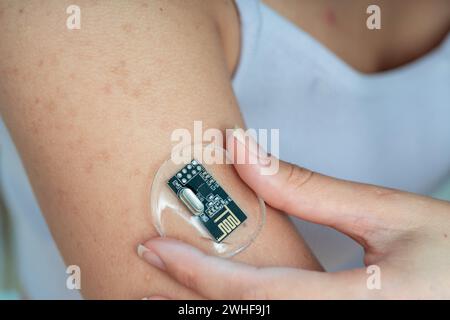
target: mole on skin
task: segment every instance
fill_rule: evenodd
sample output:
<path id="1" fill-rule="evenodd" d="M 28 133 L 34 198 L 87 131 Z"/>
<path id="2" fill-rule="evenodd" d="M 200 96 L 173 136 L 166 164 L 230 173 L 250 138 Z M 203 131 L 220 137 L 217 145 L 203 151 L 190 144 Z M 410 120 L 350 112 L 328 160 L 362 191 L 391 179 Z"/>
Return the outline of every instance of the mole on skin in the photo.
<path id="1" fill-rule="evenodd" d="M 330 8 L 326 8 L 324 12 L 324 20 L 326 24 L 326 25 L 330 26 L 334 26 L 336 23 L 337 22 L 336 15 L 332 9 Z"/>

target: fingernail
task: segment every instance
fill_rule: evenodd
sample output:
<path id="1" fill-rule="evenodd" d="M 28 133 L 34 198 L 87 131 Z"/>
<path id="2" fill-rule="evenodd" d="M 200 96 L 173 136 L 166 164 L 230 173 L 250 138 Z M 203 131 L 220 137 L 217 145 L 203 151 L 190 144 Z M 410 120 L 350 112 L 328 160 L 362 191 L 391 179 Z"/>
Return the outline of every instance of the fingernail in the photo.
<path id="1" fill-rule="evenodd" d="M 158 268 L 159 269 L 164 271 L 165 269 L 165 265 L 161 258 L 153 251 L 147 247 L 141 244 L 139 244 L 137 248 L 137 255 L 146 261 L 153 266 Z"/>
<path id="2" fill-rule="evenodd" d="M 233 135 L 240 144 L 251 154 L 257 158 L 259 164 L 263 166 L 267 166 L 271 164 L 271 158 L 249 133 L 246 135 L 244 130 L 236 125 L 233 129 Z M 246 143 L 246 139 L 247 135 L 249 138 L 249 144 Z"/>

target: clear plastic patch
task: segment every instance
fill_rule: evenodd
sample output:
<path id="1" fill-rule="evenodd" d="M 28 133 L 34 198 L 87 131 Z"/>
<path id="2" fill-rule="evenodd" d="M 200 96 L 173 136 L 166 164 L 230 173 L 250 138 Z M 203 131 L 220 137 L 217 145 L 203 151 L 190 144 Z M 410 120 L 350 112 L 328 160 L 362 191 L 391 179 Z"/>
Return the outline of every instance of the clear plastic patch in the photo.
<path id="1" fill-rule="evenodd" d="M 211 255 L 230 257 L 242 251 L 252 243 L 259 233 L 265 221 L 266 210 L 264 201 L 249 188 L 240 178 L 233 167 L 230 156 L 226 150 L 213 144 L 193 144 L 179 148 L 175 153 L 183 156 L 183 161 L 173 156 L 164 162 L 158 170 L 152 184 L 150 198 L 150 206 L 153 224 L 161 237 L 165 236 L 181 240 L 194 246 Z"/>

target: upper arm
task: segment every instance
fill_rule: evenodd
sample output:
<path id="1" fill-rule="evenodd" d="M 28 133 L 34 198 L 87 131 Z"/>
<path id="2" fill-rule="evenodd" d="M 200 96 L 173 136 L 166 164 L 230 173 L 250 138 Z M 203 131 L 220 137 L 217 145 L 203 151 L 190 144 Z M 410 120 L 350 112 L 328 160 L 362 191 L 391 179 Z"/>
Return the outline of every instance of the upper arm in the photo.
<path id="1" fill-rule="evenodd" d="M 0 4 L 0 29 L 3 33 L 0 48 L 0 110 L 19 151 L 40 206 L 66 263 L 79 265 L 82 271 L 83 295 L 93 298 L 110 297 L 135 298 L 179 290 L 188 298 L 193 294 L 139 260 L 134 252 L 137 244 L 155 235 L 148 212 L 148 187 L 157 168 L 171 152 L 170 132 L 178 128 L 191 128 L 194 120 L 202 120 L 205 126 L 223 129 L 243 124 L 230 83 L 230 76 L 217 24 L 208 7 L 196 1 L 101 2 L 78 1 L 82 11 L 81 29 L 69 31 L 65 26 L 67 1 L 48 1 L 43 4 L 32 1 L 7 2 Z M 265 228 L 255 244 L 236 258 L 261 265 L 274 264 L 316 266 L 306 247 L 287 220 L 269 209 Z"/>

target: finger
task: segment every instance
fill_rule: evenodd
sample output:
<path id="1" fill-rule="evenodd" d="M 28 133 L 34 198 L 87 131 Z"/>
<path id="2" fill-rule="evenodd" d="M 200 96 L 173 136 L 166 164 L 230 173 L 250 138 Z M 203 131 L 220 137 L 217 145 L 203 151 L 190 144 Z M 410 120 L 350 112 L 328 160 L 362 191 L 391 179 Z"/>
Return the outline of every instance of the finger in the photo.
<path id="1" fill-rule="evenodd" d="M 149 241 L 139 247 L 138 251 L 143 259 L 152 265 L 159 268 L 183 285 L 210 299 L 310 299 L 329 298 L 339 299 L 365 297 L 366 293 L 366 276 L 363 270 L 352 271 L 336 274 L 332 274 L 288 268 L 258 268 L 229 260 L 206 255 L 197 249 L 179 241 L 166 238 L 158 238 Z"/>
<path id="2" fill-rule="evenodd" d="M 254 139 L 248 137 L 242 129 L 235 129 L 231 138 L 227 138 L 227 147 L 234 157 L 236 170 L 243 180 L 270 205 L 283 211 L 309 221 L 333 227 L 351 236 L 364 245 L 366 235 L 371 233 L 367 230 L 398 226 L 402 227 L 411 226 L 411 217 L 423 204 L 426 198 L 390 189 L 336 179 L 310 171 L 282 161 L 263 153 L 259 147 L 253 147 L 257 144 Z M 272 175 L 262 174 L 264 168 L 271 166 L 273 162 L 278 162 L 278 171 Z M 247 156 L 238 158 L 242 153 Z M 259 152 L 254 152 L 255 148 Z M 409 221 L 408 225 L 405 221 Z"/>
<path id="3" fill-rule="evenodd" d="M 199 250 L 182 242 L 176 240 L 165 238 L 155 238 L 138 247 L 138 254 L 146 261 L 150 264 L 166 272 L 173 278 L 185 286 L 192 289 L 199 294 L 210 299 L 232 299 L 247 287 L 254 278 L 255 267 L 233 262 L 225 259 L 206 255 Z"/>

